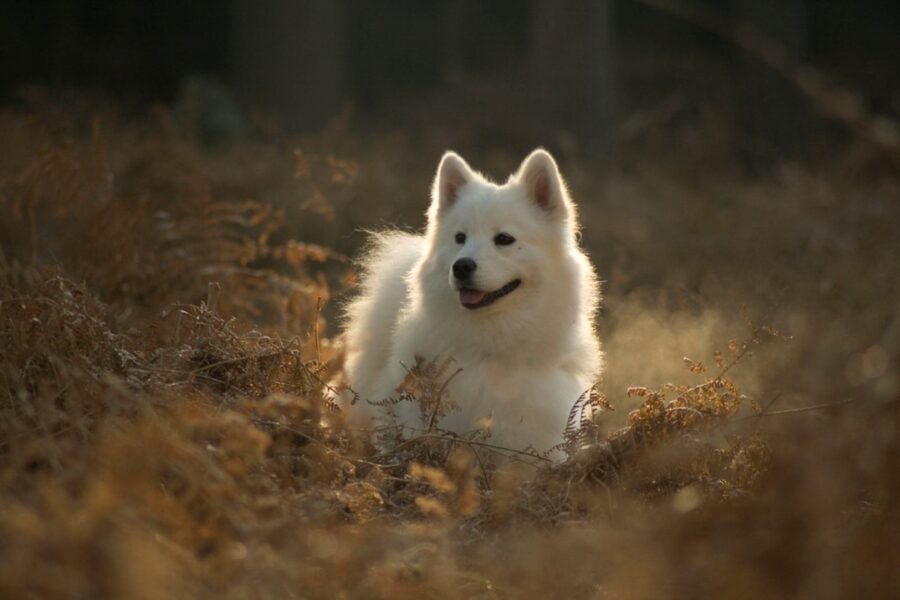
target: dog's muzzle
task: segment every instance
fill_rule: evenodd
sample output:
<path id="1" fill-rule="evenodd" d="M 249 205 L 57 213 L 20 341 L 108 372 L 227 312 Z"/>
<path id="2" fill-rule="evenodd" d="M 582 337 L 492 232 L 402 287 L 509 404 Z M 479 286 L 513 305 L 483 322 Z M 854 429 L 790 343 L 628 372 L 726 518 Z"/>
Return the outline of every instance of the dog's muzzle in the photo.
<path id="1" fill-rule="evenodd" d="M 521 283 L 521 279 L 516 279 L 506 284 L 500 288 L 491 292 L 486 292 L 464 287 L 458 289 L 461 304 L 468 309 L 478 309 L 492 304 L 501 298 L 507 295 L 519 287 Z"/>

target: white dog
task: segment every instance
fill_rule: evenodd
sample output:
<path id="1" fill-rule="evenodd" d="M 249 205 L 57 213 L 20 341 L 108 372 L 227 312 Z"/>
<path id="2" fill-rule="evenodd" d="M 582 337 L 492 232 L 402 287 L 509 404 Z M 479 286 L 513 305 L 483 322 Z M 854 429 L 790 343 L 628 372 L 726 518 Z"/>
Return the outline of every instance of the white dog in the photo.
<path id="1" fill-rule="evenodd" d="M 541 149 L 534 151 L 504 185 L 496 185 L 474 171 L 454 152 L 443 155 L 433 187 L 425 235 L 388 232 L 375 234 L 370 252 L 364 260 L 361 293 L 347 308 L 345 377 L 358 400 L 352 407 L 347 400 L 354 394 L 344 394 L 344 404 L 354 422 L 375 417 L 385 409 L 369 402 L 399 396 L 397 391 L 415 360 L 454 360 L 450 374 L 461 369 L 449 382 L 444 393 L 460 409 L 437 422 L 438 427 L 462 434 L 475 430 L 479 423 L 491 422 L 489 443 L 506 447 L 544 452 L 560 443 L 572 405 L 598 380 L 602 357 L 593 322 L 599 299 L 599 286 L 591 264 L 577 242 L 577 213 L 551 154 Z M 402 401 L 397 407 L 400 424 L 420 430 L 428 428 L 418 407 Z"/>

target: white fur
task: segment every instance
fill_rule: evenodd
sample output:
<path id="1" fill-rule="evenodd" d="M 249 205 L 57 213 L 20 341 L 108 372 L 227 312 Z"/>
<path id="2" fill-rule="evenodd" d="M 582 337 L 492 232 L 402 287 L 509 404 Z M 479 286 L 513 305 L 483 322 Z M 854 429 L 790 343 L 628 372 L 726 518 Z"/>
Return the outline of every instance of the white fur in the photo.
<path id="1" fill-rule="evenodd" d="M 345 377 L 361 401 L 350 407 L 345 394 L 344 403 L 357 424 L 378 415 L 382 409 L 367 403 L 393 396 L 417 356 L 427 360 L 451 358 L 455 361 L 449 372 L 463 369 L 449 384 L 445 393 L 461 408 L 440 421 L 437 426 L 461 433 L 472 431 L 481 417 L 493 415 L 490 442 L 506 447 L 546 451 L 560 442 L 572 404 L 598 379 L 602 359 L 593 321 L 599 299 L 599 286 L 591 264 L 578 245 L 576 211 L 550 154 L 536 149 L 504 185 L 496 185 L 475 172 L 455 153 L 445 153 L 436 176 L 425 235 L 390 232 L 376 234 L 365 260 L 361 293 L 347 308 Z M 473 310 L 462 307 L 450 266 L 459 258 L 471 258 L 477 262 L 475 286 L 490 292 L 517 278 L 523 281 L 518 288 L 491 305 Z M 398 404 L 400 423 L 418 429 L 424 429 L 419 409 Z M 510 246 L 496 246 L 493 240 L 502 231 L 517 240 Z M 455 239 L 456 232 L 464 232 L 468 238 L 461 246 Z"/>

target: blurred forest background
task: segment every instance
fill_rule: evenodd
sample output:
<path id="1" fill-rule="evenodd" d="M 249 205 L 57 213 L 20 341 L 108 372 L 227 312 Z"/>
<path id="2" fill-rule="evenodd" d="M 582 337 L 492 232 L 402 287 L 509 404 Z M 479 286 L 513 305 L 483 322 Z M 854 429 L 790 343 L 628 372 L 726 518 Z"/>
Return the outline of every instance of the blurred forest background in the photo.
<path id="1" fill-rule="evenodd" d="M 229 91 L 246 108 L 262 108 L 292 130 L 318 130 L 349 106 L 367 120 L 402 124 L 412 99 L 448 94 L 467 84 L 486 84 L 499 95 L 516 90 L 515 103 L 478 104 L 473 118 L 493 123 L 512 108 L 545 125 L 541 135 L 570 135 L 587 151 L 612 151 L 617 127 L 645 107 L 675 113 L 689 109 L 668 97 L 688 75 L 672 67 L 647 75 L 662 63 L 695 64 L 716 87 L 705 90 L 710 97 L 730 85 L 746 139 L 744 152 L 767 159 L 807 157 L 809 136 L 820 124 L 810 120 L 811 104 L 789 79 L 803 76 L 802 66 L 814 67 L 864 95 L 865 108 L 876 113 L 897 113 L 897 5 L 889 0 L 752 2 L 739 0 L 707 0 L 685 3 L 674 0 L 576 0 L 565 2 L 506 0 L 484 3 L 473 0 L 341 2 L 275 0 L 267 3 L 204 0 L 180 6 L 132 1 L 114 3 L 61 0 L 49 3 L 6 2 L 2 13 L 2 94 L 11 100 L 23 83 L 101 91 L 135 107 L 150 102 L 172 103 L 187 94 Z M 210 135 L 235 136 L 244 131 L 235 114 L 206 114 Z M 748 31 L 759 33 L 762 41 L 747 51 Z M 441 119 L 439 106 L 431 117 Z"/>
<path id="2" fill-rule="evenodd" d="M 890 0 L 459 0 L 106 2 L 9 0 L 0 7 L 0 597 L 162 597 L 794 598 L 895 597 L 900 587 L 900 60 L 900 3 Z M 338 307 L 356 283 L 352 259 L 366 240 L 362 228 L 421 228 L 432 178 L 443 150 L 454 149 L 490 178 L 503 179 L 538 145 L 553 152 L 580 208 L 583 244 L 598 269 L 605 294 L 598 325 L 607 360 L 595 418 L 570 445 L 567 462 L 550 467 L 541 456 L 511 455 L 524 470 L 495 465 L 489 449 L 433 433 L 376 451 L 328 406 L 326 383 L 341 366 Z"/>

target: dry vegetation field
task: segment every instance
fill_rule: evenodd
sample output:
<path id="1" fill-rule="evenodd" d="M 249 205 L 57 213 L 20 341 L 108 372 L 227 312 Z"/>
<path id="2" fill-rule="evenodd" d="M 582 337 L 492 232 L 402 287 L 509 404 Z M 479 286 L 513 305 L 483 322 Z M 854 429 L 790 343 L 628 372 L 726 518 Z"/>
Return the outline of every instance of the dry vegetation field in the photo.
<path id="1" fill-rule="evenodd" d="M 602 276 L 605 298 L 599 324 L 608 362 L 593 421 L 570 440 L 570 459 L 559 465 L 430 432 L 375 450 L 346 426 L 323 397 L 341 358 L 335 307 L 353 286 L 352 255 L 365 239 L 358 228 L 392 224 L 420 227 L 428 186 L 441 151 L 452 146 L 493 177 L 506 176 L 533 143 L 515 116 L 484 124 L 432 101 L 404 113 L 405 127 L 355 126 L 349 115 L 315 136 L 294 137 L 257 125 L 266 134 L 229 147 L 205 147 L 191 120 L 165 109 L 138 118 L 84 97 L 51 100 L 37 93 L 0 118 L 0 597 L 293 598 L 820 598 L 893 596 L 900 590 L 900 186 L 896 157 L 845 138 L 806 166 L 787 165 L 749 175 L 739 167 L 741 146 L 728 113 L 701 98 L 674 104 L 662 114 L 640 111 L 620 129 L 620 158 L 605 170 L 579 156 L 570 139 L 549 139 L 581 210 L 584 242 Z M 513 141 L 503 151 L 490 143 L 493 130 Z M 436 387 L 423 381 L 414 390 L 425 402 Z M 445 109 L 438 125 L 426 116 Z"/>

